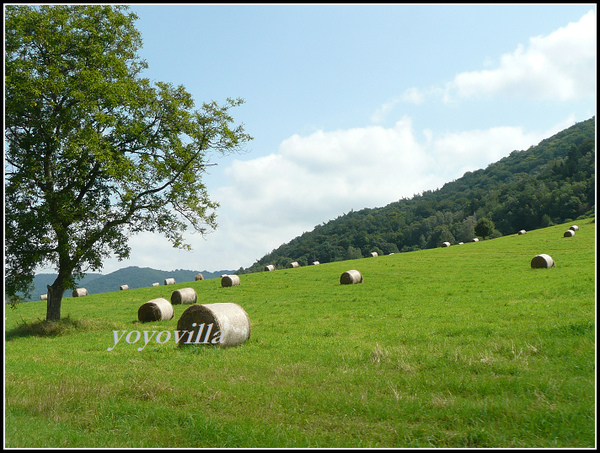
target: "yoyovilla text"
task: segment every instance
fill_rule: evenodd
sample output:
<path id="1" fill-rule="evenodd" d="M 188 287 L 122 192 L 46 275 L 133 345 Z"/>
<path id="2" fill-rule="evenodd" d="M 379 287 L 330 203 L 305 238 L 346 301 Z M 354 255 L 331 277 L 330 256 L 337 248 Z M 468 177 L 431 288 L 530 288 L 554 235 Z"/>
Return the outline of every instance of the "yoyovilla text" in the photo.
<path id="1" fill-rule="evenodd" d="M 221 331 L 212 332 L 213 327 L 213 323 L 206 325 L 203 323 L 198 326 L 198 331 L 192 330 L 191 331 L 185 330 L 181 331 L 177 330 L 173 331 L 173 335 L 171 335 L 171 331 L 141 331 L 134 330 L 129 332 L 125 330 L 121 331 L 112 331 L 114 336 L 114 345 L 106 350 L 111 352 L 123 338 L 127 344 L 135 344 L 143 338 L 144 342 L 143 346 L 136 349 L 141 352 L 153 338 L 159 344 L 163 344 L 171 340 L 172 336 L 175 343 L 194 344 L 212 344 L 214 345 L 222 343 L 222 338 Z M 197 323 L 193 323 L 191 327 L 196 327 Z M 206 326 L 206 332 L 203 331 Z"/>

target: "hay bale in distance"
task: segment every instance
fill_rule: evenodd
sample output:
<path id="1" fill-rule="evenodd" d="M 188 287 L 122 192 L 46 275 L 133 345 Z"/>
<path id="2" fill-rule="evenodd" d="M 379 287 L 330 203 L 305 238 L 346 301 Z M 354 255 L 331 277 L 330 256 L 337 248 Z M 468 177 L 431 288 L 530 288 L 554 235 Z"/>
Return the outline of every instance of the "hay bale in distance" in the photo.
<path id="1" fill-rule="evenodd" d="M 171 296 L 171 305 L 182 304 L 193 304 L 197 302 L 198 297 L 196 291 L 192 288 L 183 288 L 173 292 Z"/>
<path id="2" fill-rule="evenodd" d="M 121 285 L 119 288 L 119 290 L 128 290 L 129 288 L 129 286 L 125 284 L 126 285 Z"/>
<path id="3" fill-rule="evenodd" d="M 167 321 L 174 317 L 174 311 L 173 307 L 169 301 L 163 298 L 156 298 L 158 299 L 153 299 L 143 304 L 138 310 L 138 320 L 142 322 Z"/>
<path id="4" fill-rule="evenodd" d="M 240 345 L 250 337 L 251 327 L 249 317 L 242 307 L 234 303 L 215 303 L 202 305 L 196 304 L 190 306 L 183 312 L 177 324 L 177 329 L 180 333 L 178 346 L 193 344 L 216 345 L 224 348 Z"/>
<path id="5" fill-rule="evenodd" d="M 534 268 L 549 268 L 555 266 L 555 264 L 553 260 L 549 255 L 545 254 L 541 254 L 534 257 L 531 262 L 531 267 Z"/>
<path id="6" fill-rule="evenodd" d="M 569 229 L 574 231 L 578 231 L 579 229 L 580 228 L 576 225 L 572 225 Z"/>
<path id="7" fill-rule="evenodd" d="M 174 283 L 176 283 L 174 278 L 168 278 L 164 280 L 164 285 L 176 284 Z"/>
<path id="8" fill-rule="evenodd" d="M 442 243 L 442 247 L 449 247 L 451 246 L 450 242 L 446 241 Z"/>
<path id="9" fill-rule="evenodd" d="M 526 230 L 523 229 L 519 231 L 518 234 L 521 235 L 526 234 Z"/>
<path id="10" fill-rule="evenodd" d="M 362 283 L 363 281 L 363 277 L 361 273 L 357 270 L 350 270 L 343 273 L 340 278 L 340 283 L 343 284 L 351 284 Z"/>
<path id="11" fill-rule="evenodd" d="M 310 264 L 314 265 L 318 265 L 321 263 L 319 261 L 315 261 Z"/>
<path id="12" fill-rule="evenodd" d="M 299 263 L 295 261 L 289 264 L 289 268 L 297 268 L 299 267 Z"/>
<path id="13" fill-rule="evenodd" d="M 72 293 L 72 297 L 80 297 L 87 296 L 88 294 L 88 292 L 86 288 L 77 288 L 79 289 L 75 289 Z"/>
<path id="14" fill-rule="evenodd" d="M 201 273 L 199 273 L 195 275 L 195 281 L 205 280 L 204 279 L 203 274 Z"/>
<path id="15" fill-rule="evenodd" d="M 376 252 L 371 252 L 370 255 L 372 257 L 378 257 L 378 253 Z"/>
<path id="16" fill-rule="evenodd" d="M 275 270 L 275 266 L 271 264 L 269 265 L 268 265 L 264 267 L 264 271 L 273 271 Z"/>
<path id="17" fill-rule="evenodd" d="M 158 282 L 154 282 L 153 284 L 152 282 L 152 287 L 159 286 L 159 283 Z"/>
<path id="18" fill-rule="evenodd" d="M 47 300 L 47 294 L 42 294 L 41 296 L 40 294 L 40 299 L 43 300 Z"/>
<path id="19" fill-rule="evenodd" d="M 236 286 L 240 285 L 240 277 L 237 275 L 224 275 L 221 280 L 222 287 L 229 287 Z"/>
<path id="20" fill-rule="evenodd" d="M 571 237 L 575 235 L 575 231 L 570 229 L 566 231 L 565 230 L 564 237 Z"/>
<path id="21" fill-rule="evenodd" d="M 474 238 L 473 237 L 472 242 L 477 242 L 480 240 L 478 238 Z"/>

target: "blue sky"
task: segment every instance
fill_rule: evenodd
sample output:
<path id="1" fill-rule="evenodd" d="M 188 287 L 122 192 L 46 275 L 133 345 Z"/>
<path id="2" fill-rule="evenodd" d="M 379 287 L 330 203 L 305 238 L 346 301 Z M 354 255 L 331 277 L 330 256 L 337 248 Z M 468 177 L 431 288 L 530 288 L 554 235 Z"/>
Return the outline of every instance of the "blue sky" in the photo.
<path id="1" fill-rule="evenodd" d="M 516 150 L 526 149 L 565 128 L 596 115 L 596 6 L 591 4 L 481 5 L 293 5 L 200 5 L 130 5 L 145 44 L 139 54 L 149 65 L 143 76 L 185 87 L 198 103 L 241 97 L 246 103 L 231 112 L 254 138 L 243 153 L 210 159 L 216 163 L 205 180 L 214 201 L 219 201 L 218 229 L 202 238 L 195 233 L 188 236 L 193 252 L 175 251 L 163 237 L 144 234 L 131 237 L 132 255 L 128 261 L 106 260 L 103 274 L 131 265 L 158 269 L 233 270 L 248 266 L 285 242 L 352 209 L 379 207 L 426 190 L 434 190 L 472 170 L 483 168 Z"/>

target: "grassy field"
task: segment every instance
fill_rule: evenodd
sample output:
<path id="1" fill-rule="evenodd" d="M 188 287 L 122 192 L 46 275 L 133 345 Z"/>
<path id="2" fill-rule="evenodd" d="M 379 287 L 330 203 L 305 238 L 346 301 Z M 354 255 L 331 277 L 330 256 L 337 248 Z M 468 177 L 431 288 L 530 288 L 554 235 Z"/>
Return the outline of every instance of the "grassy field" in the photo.
<path id="1" fill-rule="evenodd" d="M 222 288 L 218 279 L 63 299 L 63 321 L 50 325 L 45 324 L 45 302 L 30 302 L 5 311 L 5 447 L 209 447 L 213 448 L 392 447 L 523 447 L 592 448 L 596 446 L 595 389 L 595 223 L 590 219 L 576 222 L 580 229 L 573 238 L 562 237 L 570 223 L 477 243 L 241 276 L 241 286 Z M 232 349 L 198 345 L 179 348 L 171 341 L 131 344 L 122 339 L 114 348 L 114 331 L 174 331 L 185 306 L 175 306 L 175 317 L 167 322 L 138 323 L 137 310 L 144 302 L 160 296 L 169 300 L 173 290 L 193 286 L 201 303 L 233 302 L 243 306 L 251 321 L 251 339 Z M 542 252 L 551 255 L 557 266 L 549 269 L 531 269 L 531 259 Z M 339 285 L 340 274 L 350 269 L 358 269 L 364 276 L 363 284 Z"/>

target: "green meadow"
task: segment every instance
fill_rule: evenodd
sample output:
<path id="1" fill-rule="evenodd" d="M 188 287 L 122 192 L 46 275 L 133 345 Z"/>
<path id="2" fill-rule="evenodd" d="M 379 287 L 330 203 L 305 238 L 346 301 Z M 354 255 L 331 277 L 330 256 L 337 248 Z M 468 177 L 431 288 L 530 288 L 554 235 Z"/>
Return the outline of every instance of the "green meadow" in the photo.
<path id="1" fill-rule="evenodd" d="M 32 302 L 5 309 L 5 447 L 52 447 L 167 448 L 171 447 L 250 448 L 402 448 L 419 447 L 464 448 L 594 448 L 596 440 L 595 375 L 595 222 L 588 219 L 575 222 L 580 228 L 572 238 L 562 236 L 571 223 L 475 243 L 291 269 L 242 275 L 240 286 L 223 288 L 217 279 L 63 299 L 61 322 L 45 323 L 45 302 Z M 176 346 L 173 338 L 160 344 L 153 339 L 140 351 L 144 339 L 130 345 L 124 338 L 114 347 L 114 331 L 174 331 L 186 305 L 176 305 L 172 321 L 141 323 L 136 319 L 139 306 L 159 296 L 169 300 L 174 289 L 194 287 L 200 303 L 233 302 L 243 307 L 251 321 L 251 337 L 243 344 L 230 348 L 202 345 Z M 550 254 L 557 267 L 532 270 L 530 260 L 540 253 Z M 340 274 L 351 269 L 362 272 L 364 283 L 341 286 Z"/>

